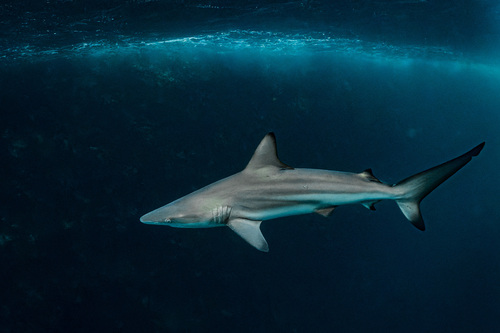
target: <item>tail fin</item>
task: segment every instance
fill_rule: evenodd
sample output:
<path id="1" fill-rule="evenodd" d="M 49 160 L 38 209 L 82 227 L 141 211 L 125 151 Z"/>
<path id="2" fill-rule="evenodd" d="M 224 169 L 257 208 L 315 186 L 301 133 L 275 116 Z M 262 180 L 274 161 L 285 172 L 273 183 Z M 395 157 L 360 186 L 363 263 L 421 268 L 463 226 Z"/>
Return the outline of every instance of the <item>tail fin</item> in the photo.
<path id="1" fill-rule="evenodd" d="M 456 158 L 428 170 L 424 171 L 405 179 L 394 185 L 399 190 L 400 196 L 396 201 L 399 207 L 408 220 L 417 228 L 421 230 L 425 230 L 425 225 L 420 212 L 420 201 L 437 187 L 446 180 L 468 163 L 473 157 L 478 155 L 486 144 L 483 142 L 468 152 Z"/>

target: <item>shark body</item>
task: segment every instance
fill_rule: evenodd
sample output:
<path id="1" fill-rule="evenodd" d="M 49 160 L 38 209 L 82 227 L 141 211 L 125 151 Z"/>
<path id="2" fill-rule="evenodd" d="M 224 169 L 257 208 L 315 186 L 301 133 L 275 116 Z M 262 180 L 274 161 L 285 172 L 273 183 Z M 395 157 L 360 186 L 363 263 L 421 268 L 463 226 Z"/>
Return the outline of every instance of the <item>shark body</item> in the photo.
<path id="1" fill-rule="evenodd" d="M 247 166 L 244 170 L 200 189 L 142 216 L 139 221 L 147 224 L 164 225 L 183 228 L 200 228 L 228 226 L 251 245 L 260 251 L 269 252 L 269 247 L 260 230 L 261 221 L 287 216 L 311 213 L 315 212 L 324 216 L 329 216 L 337 206 L 358 203 L 374 211 L 374 204 L 382 200 L 395 200 L 406 218 L 416 227 L 421 230 L 425 229 L 419 206 L 422 199 L 439 185 L 460 169 L 482 150 L 484 142 L 463 155 L 430 169 L 405 179 L 393 185 L 386 184 L 377 179 L 370 169 L 357 173 L 312 169 L 293 168 L 280 161 L 277 154 L 275 134 L 269 133 L 264 137 Z"/>

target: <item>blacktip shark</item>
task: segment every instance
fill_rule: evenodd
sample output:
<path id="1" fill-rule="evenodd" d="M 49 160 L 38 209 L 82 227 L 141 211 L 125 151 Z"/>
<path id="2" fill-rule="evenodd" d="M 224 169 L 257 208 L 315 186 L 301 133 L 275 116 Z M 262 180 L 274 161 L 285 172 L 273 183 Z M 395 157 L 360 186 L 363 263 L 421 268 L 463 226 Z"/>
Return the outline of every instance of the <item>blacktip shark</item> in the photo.
<path id="1" fill-rule="evenodd" d="M 480 153 L 484 146 L 484 142 L 459 157 L 407 178 L 393 185 L 384 183 L 375 177 L 370 169 L 357 173 L 313 169 L 293 168 L 280 161 L 277 154 L 276 139 L 274 133 L 268 133 L 259 144 L 250 161 L 244 170 L 200 189 L 142 216 L 139 221 L 147 224 L 162 225 L 181 228 L 202 228 L 227 226 L 258 250 L 265 252 L 269 251 L 268 245 L 260 230 L 261 221 L 287 216 L 311 213 L 315 212 L 326 217 L 331 215 L 337 206 L 349 204 L 361 204 L 374 211 L 374 204 L 382 200 L 394 200 L 406 218 L 418 229 L 424 230 L 425 226 L 420 210 L 420 201 L 443 182 L 467 164 L 472 158 Z"/>

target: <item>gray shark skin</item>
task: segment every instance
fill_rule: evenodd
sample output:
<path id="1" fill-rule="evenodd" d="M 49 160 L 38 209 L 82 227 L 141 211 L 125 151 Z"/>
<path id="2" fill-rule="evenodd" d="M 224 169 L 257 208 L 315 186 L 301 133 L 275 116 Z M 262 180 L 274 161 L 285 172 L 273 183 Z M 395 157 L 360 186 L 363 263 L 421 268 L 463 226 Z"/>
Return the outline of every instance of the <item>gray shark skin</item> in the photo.
<path id="1" fill-rule="evenodd" d="M 277 156 L 276 139 L 272 132 L 264 137 L 244 170 L 200 189 L 142 216 L 139 221 L 147 224 L 162 225 L 183 228 L 201 228 L 227 226 L 258 250 L 265 252 L 269 251 L 268 245 L 260 230 L 261 221 L 287 216 L 311 213 L 315 212 L 324 216 L 329 216 L 337 206 L 358 203 L 374 211 L 374 204 L 382 200 L 394 200 L 408 220 L 421 231 L 425 229 L 419 206 L 422 199 L 443 182 L 468 163 L 473 157 L 478 155 L 484 146 L 484 142 L 459 157 L 405 179 L 393 185 L 385 184 L 375 177 L 370 169 L 360 173 L 353 173 L 313 169 L 305 169 L 293 168 L 281 162 Z"/>

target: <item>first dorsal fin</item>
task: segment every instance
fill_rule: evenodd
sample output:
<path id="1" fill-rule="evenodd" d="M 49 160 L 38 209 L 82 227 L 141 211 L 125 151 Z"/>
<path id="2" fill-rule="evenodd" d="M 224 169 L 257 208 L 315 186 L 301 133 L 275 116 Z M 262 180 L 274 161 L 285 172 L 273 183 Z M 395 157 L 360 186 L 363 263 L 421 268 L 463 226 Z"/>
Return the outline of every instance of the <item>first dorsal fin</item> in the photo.
<path id="1" fill-rule="evenodd" d="M 276 139 L 274 133 L 270 132 L 264 137 L 255 151 L 245 170 L 256 170 L 261 168 L 270 166 L 282 169 L 294 169 L 280 161 L 277 155 Z"/>

